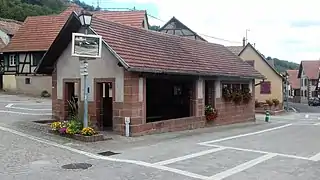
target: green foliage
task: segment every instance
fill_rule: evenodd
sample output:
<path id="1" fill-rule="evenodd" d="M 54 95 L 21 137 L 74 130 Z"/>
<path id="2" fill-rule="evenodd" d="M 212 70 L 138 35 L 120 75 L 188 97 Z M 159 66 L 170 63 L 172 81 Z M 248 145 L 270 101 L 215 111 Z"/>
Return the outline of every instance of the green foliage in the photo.
<path id="1" fill-rule="evenodd" d="M 83 126 L 81 122 L 77 119 L 73 120 L 72 120 L 68 122 L 67 130 L 66 130 L 68 134 L 79 134 L 81 131 Z"/>
<path id="2" fill-rule="evenodd" d="M 157 31 L 160 29 L 160 26 L 153 25 L 149 27 L 150 30 Z"/>
<path id="3" fill-rule="evenodd" d="M 272 58 L 274 62 L 275 68 L 279 73 L 285 72 L 287 70 L 295 70 L 299 68 L 299 64 L 292 62 L 291 62 L 284 60 L 280 60 L 276 58 L 273 58 L 269 56 L 265 59 L 270 60 L 272 60 Z"/>
<path id="4" fill-rule="evenodd" d="M 27 16 L 33 16 L 46 15 L 57 14 L 61 12 L 66 9 L 66 8 L 70 2 L 74 3 L 87 10 L 91 11 L 96 10 L 93 6 L 88 5 L 85 3 L 81 1 L 77 0 L 72 1 L 60 0 L 0 0 L 0 16 L 1 18 L 12 19 L 20 21 L 24 21 Z"/>

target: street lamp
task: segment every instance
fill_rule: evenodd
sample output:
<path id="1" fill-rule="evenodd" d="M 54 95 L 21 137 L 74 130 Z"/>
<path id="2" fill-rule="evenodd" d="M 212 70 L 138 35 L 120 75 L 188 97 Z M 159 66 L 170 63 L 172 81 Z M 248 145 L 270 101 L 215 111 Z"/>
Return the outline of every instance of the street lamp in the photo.
<path id="1" fill-rule="evenodd" d="M 80 20 L 82 26 L 87 27 L 89 27 L 91 24 L 92 18 L 92 14 L 86 11 L 82 10 L 79 16 L 78 16 Z"/>
<path id="2" fill-rule="evenodd" d="M 82 61 L 83 61 L 83 66 L 79 67 L 82 69 L 81 75 L 85 76 L 84 77 L 84 115 L 83 124 L 84 128 L 88 127 L 88 90 L 88 81 L 87 83 L 88 75 L 88 65 L 87 58 L 81 58 L 80 56 L 79 60 Z M 80 15 L 78 16 L 82 26 L 85 28 L 85 34 L 88 34 L 88 29 L 91 24 L 92 18 L 92 14 L 91 14 L 88 12 L 82 11 Z"/>

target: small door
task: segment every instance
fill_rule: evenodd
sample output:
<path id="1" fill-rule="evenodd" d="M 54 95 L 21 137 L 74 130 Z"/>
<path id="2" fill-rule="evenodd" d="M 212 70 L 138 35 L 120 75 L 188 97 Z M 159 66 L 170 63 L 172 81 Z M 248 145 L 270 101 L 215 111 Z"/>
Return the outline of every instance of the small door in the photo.
<path id="1" fill-rule="evenodd" d="M 100 125 L 103 130 L 112 130 L 113 124 L 113 100 L 112 85 L 111 81 L 110 83 L 105 82 L 107 83 L 98 83 L 97 87 L 100 89 L 98 90 L 102 93 L 97 93 L 101 96 L 99 98 L 100 116 Z"/>

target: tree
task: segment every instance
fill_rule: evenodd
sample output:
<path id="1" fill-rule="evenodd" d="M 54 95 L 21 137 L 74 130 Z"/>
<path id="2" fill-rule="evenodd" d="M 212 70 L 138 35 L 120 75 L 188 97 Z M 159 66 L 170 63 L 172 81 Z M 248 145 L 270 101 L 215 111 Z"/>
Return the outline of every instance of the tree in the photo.
<path id="1" fill-rule="evenodd" d="M 160 29 L 160 26 L 153 25 L 149 27 L 150 30 L 157 31 Z"/>

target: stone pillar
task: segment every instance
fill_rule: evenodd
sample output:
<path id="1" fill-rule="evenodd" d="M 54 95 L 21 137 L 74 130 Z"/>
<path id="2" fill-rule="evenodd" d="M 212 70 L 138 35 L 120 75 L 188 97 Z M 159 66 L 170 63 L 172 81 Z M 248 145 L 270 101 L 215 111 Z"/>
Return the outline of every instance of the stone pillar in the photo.
<path id="1" fill-rule="evenodd" d="M 200 117 L 205 115 L 204 109 L 205 105 L 204 99 L 205 95 L 205 89 L 204 84 L 205 84 L 203 79 L 202 78 L 198 78 L 200 79 L 196 80 L 196 84 L 195 89 L 196 89 L 195 93 L 196 97 L 195 96 L 196 102 L 195 100 L 196 104 L 195 108 L 196 108 L 195 112 L 196 112 L 195 116 Z"/>
<path id="2" fill-rule="evenodd" d="M 131 132 L 132 134 L 139 133 L 143 131 L 144 130 L 140 128 L 141 124 L 145 124 L 145 101 L 144 94 L 145 78 L 139 77 L 139 74 L 126 71 L 124 75 L 124 98 L 123 107 L 120 114 L 124 125 L 124 118 L 126 117 L 130 117 L 131 121 Z"/>

